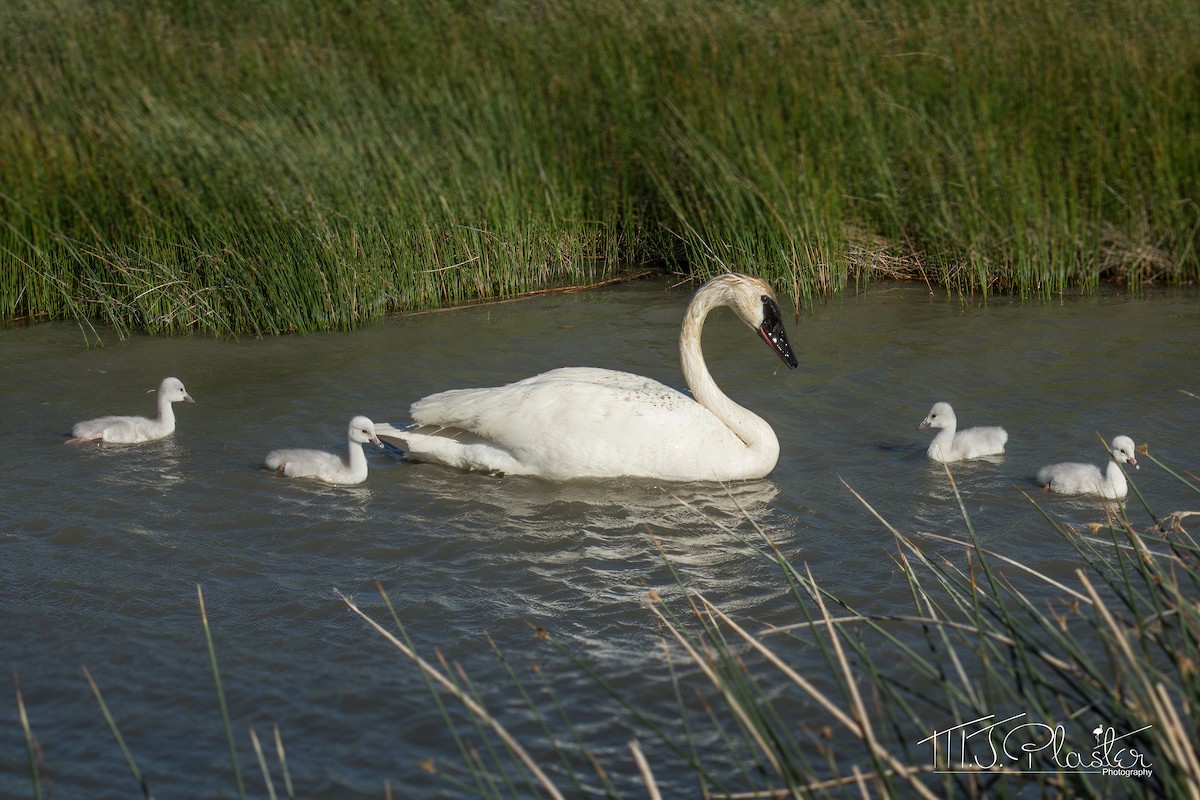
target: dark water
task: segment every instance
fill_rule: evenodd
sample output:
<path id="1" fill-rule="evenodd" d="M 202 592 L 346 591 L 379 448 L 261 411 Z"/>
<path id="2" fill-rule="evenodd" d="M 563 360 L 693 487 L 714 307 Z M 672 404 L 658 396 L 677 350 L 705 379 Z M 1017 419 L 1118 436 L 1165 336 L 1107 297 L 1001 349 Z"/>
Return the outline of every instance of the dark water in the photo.
<path id="1" fill-rule="evenodd" d="M 775 426 L 783 451 L 771 478 L 732 487 L 657 486 L 645 481 L 551 485 L 536 480 L 465 475 L 372 452 L 370 479 L 360 487 L 332 488 L 276 477 L 257 468 L 267 450 L 291 445 L 341 449 L 351 415 L 401 423 L 409 402 L 435 390 L 509 382 L 560 365 L 595 365 L 636 371 L 679 386 L 676 333 L 688 293 L 649 281 L 601 292 L 397 319 L 351 334 L 236 341 L 135 338 L 123 342 L 102 330 L 103 347 L 84 346 L 91 335 L 64 323 L 0 332 L 0 426 L 0 635 L 7 688 L 0 703 L 0 796 L 32 796 L 11 678 L 16 671 L 53 797 L 131 797 L 139 793 L 80 670 L 91 669 L 156 797 L 230 797 L 235 792 L 196 598 L 202 585 L 249 794 L 267 796 L 246 731 L 252 724 L 268 748 L 277 721 L 300 797 L 382 798 L 386 779 L 397 796 L 457 796 L 453 787 L 419 768 L 430 756 L 444 770 L 456 759 L 453 742 L 416 670 L 338 600 L 335 586 L 382 620 L 380 583 L 424 656 L 438 649 L 462 665 L 505 723 L 536 744 L 538 732 L 487 643 L 488 633 L 526 681 L 534 658 L 589 745 L 612 772 L 629 775 L 629 715 L 532 634 L 541 625 L 652 715 L 669 721 L 675 702 L 655 620 L 642 603 L 649 588 L 671 595 L 673 582 L 654 540 L 686 581 L 743 622 L 788 623 L 798 615 L 776 566 L 753 552 L 742 537 L 755 537 L 739 506 L 773 534 L 790 562 L 808 566 L 825 588 L 868 612 L 910 611 L 908 589 L 892 561 L 893 537 L 846 491 L 844 480 L 903 532 L 962 535 L 964 524 L 943 470 L 923 458 L 930 436 L 914 428 L 936 400 L 952 402 L 962 425 L 1003 424 L 1011 436 L 1006 457 L 955 467 L 968 513 L 985 544 L 1068 581 L 1079 560 L 1023 496 L 1039 465 L 1062 460 L 1104 461 L 1096 435 L 1128 434 L 1177 469 L 1200 469 L 1200 401 L 1179 390 L 1200 394 L 1200 304 L 1195 291 L 1093 297 L 1046 304 L 994 298 L 985 305 L 928 297 L 923 286 L 874 285 L 866 294 L 821 305 L 788 327 L 802 367 L 792 374 L 730 316 L 713 317 L 705 331 L 706 354 L 718 383 Z M 181 377 L 198 404 L 178 406 L 175 438 L 138 447 L 68 447 L 60 442 L 74 421 L 104 413 L 151 413 L 153 388 L 166 375 Z M 1195 496 L 1150 463 L 1132 477 L 1157 512 L 1196 508 Z M 1050 507 L 1075 524 L 1103 518 L 1097 502 L 1049 498 Z M 656 770 L 667 783 L 683 774 L 671 753 L 655 752 Z M 1131 504 L 1134 522 L 1149 526 L 1148 514 Z"/>

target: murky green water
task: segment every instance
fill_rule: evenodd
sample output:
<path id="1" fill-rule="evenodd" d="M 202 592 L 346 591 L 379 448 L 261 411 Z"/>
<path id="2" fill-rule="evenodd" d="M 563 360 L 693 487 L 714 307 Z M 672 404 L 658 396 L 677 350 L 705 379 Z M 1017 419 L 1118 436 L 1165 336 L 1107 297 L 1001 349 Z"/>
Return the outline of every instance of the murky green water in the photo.
<path id="1" fill-rule="evenodd" d="M 202 585 L 251 795 L 266 796 L 245 730 L 252 724 L 264 740 L 277 720 L 300 797 L 382 798 L 385 779 L 400 796 L 456 795 L 445 782 L 420 770 L 421 760 L 454 760 L 453 743 L 416 671 L 337 600 L 335 586 L 382 618 L 376 582 L 385 587 L 419 649 L 458 660 L 512 728 L 537 739 L 484 637 L 489 633 L 524 675 L 535 657 L 592 746 L 613 772 L 630 774 L 628 715 L 531 634 L 542 625 L 654 716 L 671 719 L 674 702 L 655 620 L 641 602 L 650 587 L 670 594 L 673 581 L 653 543 L 653 535 L 686 581 L 744 622 L 787 623 L 798 615 L 777 568 L 738 537 L 754 535 L 738 504 L 773 533 L 789 560 L 808 565 L 825 588 L 869 612 L 908 611 L 908 590 L 892 562 L 893 538 L 845 489 L 844 480 L 902 531 L 960 535 L 965 529 L 944 472 L 923 457 L 930 435 L 914 429 L 935 400 L 950 401 L 963 425 L 1002 424 L 1011 434 L 1007 456 L 954 468 L 975 530 L 988 545 L 1066 580 L 1078 561 L 1024 497 L 1038 466 L 1063 459 L 1104 463 L 1096 435 L 1128 434 L 1178 469 L 1200 469 L 1200 401 L 1179 391 L 1200 392 L 1200 299 L 1194 290 L 1131 298 L 1118 294 L 1046 304 L 995 299 L 983 306 L 929 298 L 923 286 L 875 285 L 864 295 L 823 304 L 788 327 L 802 367 L 792 374 L 731 316 L 713 317 L 705 331 L 706 354 L 717 382 L 775 426 L 783 451 L 770 479 L 724 489 L 700 485 L 668 487 L 704 515 L 647 481 L 550 485 L 536 480 L 461 474 L 372 452 L 367 484 L 338 489 L 279 478 L 257 468 L 266 451 L 287 445 L 343 449 L 346 423 L 355 414 L 401 423 L 409 402 L 441 389 L 502 383 L 561 365 L 593 365 L 636 371 L 678 386 L 677 333 L 688 292 L 650 281 L 605 291 L 397 319 L 358 333 L 239 341 L 102 337 L 105 346 L 88 348 L 78 327 L 56 324 L 0 332 L 0 403 L 4 448 L 0 466 L 0 628 L 5 676 L 16 670 L 54 797 L 131 797 L 138 792 L 80 670 L 91 669 L 156 797 L 227 797 L 234 792 L 195 594 Z M 171 440 L 132 448 L 64 446 L 72 422 L 105 413 L 151 413 L 153 388 L 167 374 L 181 377 L 198 404 L 177 407 L 178 430 Z M 0 796 L 31 796 L 11 684 L 0 711 Z M 1149 463 L 1133 478 L 1153 509 L 1164 513 L 1198 505 L 1179 484 Z M 1095 502 L 1049 498 L 1049 507 L 1077 524 L 1103 517 Z M 682 775 L 669 752 L 655 755 L 665 782 Z"/>

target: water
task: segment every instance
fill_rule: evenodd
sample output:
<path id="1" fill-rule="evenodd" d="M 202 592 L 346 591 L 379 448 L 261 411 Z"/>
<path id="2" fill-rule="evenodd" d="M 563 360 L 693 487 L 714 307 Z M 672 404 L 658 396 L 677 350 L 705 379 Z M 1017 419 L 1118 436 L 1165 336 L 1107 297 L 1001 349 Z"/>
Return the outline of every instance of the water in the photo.
<path id="1" fill-rule="evenodd" d="M 636 371 L 678 386 L 677 331 L 688 293 L 647 281 L 610 290 L 395 319 L 356 333 L 237 341 L 135 338 L 88 348 L 78 326 L 53 324 L 0 332 L 4 457 L 0 466 L 0 629 L 5 675 L 16 673 L 55 797 L 128 797 L 138 792 L 80 670 L 89 667 L 156 796 L 229 797 L 235 791 L 196 600 L 202 586 L 250 795 L 266 796 L 246 731 L 251 724 L 267 745 L 278 721 L 298 793 L 309 798 L 382 798 L 385 779 L 400 796 L 456 796 L 449 784 L 419 768 L 425 758 L 446 770 L 455 759 L 454 745 L 416 670 L 338 600 L 335 586 L 382 620 L 381 584 L 425 657 L 438 649 L 463 666 L 506 723 L 536 744 L 537 732 L 485 639 L 490 635 L 526 681 L 535 658 L 593 749 L 615 773 L 630 774 L 628 714 L 532 634 L 541 625 L 657 719 L 671 720 L 674 703 L 655 619 L 642 603 L 648 588 L 675 595 L 656 540 L 686 581 L 750 627 L 798 621 L 777 567 L 754 553 L 742 537 L 755 537 L 738 504 L 772 533 L 791 562 L 808 565 L 824 587 L 868 612 L 910 612 L 907 588 L 891 559 L 895 542 L 842 484 L 852 486 L 902 532 L 961 535 L 965 528 L 943 470 L 923 458 L 931 434 L 914 428 L 937 399 L 953 403 L 962 425 L 1003 424 L 1011 435 L 1006 457 L 955 467 L 968 513 L 985 544 L 1068 581 L 1079 560 L 1024 497 L 1038 466 L 1058 460 L 1103 460 L 1097 437 L 1126 433 L 1176 469 L 1200 467 L 1200 401 L 1178 390 L 1200 393 L 1200 306 L 1192 289 L 1133 298 L 1116 293 L 1046 304 L 996 298 L 983 305 L 929 297 L 923 286 L 875 284 L 864 294 L 820 305 L 788 328 L 802 367 L 792 374 L 729 314 L 709 320 L 705 351 L 717 382 L 776 426 L 783 456 L 770 478 L 730 488 L 631 481 L 551 485 L 536 480 L 468 475 L 372 452 L 370 478 L 360 487 L 332 488 L 280 478 L 257 468 L 267 450 L 288 445 L 343 449 L 346 424 L 355 413 L 399 423 L 409 402 L 438 389 L 503 383 L 560 365 L 595 365 Z M 108 413 L 151 413 L 153 387 L 167 374 L 181 377 L 198 404 L 178 406 L 175 438 L 133 448 L 64 446 L 61 437 L 77 419 Z M 0 720 L 0 797 L 32 795 L 11 683 Z M 1195 496 L 1149 462 L 1133 479 L 1159 513 L 1196 508 Z M 1076 525 L 1104 518 L 1098 502 L 1040 497 Z M 655 752 L 656 771 L 667 784 L 683 775 L 670 753 Z M 1130 504 L 1136 523 L 1149 527 L 1147 513 Z"/>

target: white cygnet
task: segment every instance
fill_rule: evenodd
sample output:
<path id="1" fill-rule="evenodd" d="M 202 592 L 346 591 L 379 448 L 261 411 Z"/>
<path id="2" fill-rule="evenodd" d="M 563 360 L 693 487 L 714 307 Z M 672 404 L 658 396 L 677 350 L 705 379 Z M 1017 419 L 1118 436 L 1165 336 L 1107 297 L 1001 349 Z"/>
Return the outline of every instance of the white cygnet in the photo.
<path id="1" fill-rule="evenodd" d="M 1111 458 L 1104 473 L 1096 465 L 1081 463 L 1061 463 L 1043 467 L 1037 474 L 1038 483 L 1052 492 L 1071 495 L 1084 494 L 1096 495 L 1108 499 L 1124 499 L 1128 491 L 1127 479 L 1119 465 L 1128 464 L 1138 470 L 1134 442 L 1129 436 L 1118 436 L 1113 439 L 1110 454 Z"/>
<path id="2" fill-rule="evenodd" d="M 332 453 L 309 449 L 283 449 L 270 452 L 265 459 L 265 467 L 290 477 L 314 478 L 331 484 L 344 485 L 359 484 L 366 480 L 368 468 L 367 461 L 362 445 L 367 442 L 382 448 L 382 443 L 376 435 L 373 422 L 365 416 L 356 416 L 350 422 L 348 430 L 348 458 L 344 460 Z"/>
<path id="3" fill-rule="evenodd" d="M 1002 427 L 978 427 L 957 431 L 957 419 L 951 406 L 945 402 L 937 402 L 918 426 L 918 430 L 932 427 L 942 429 L 933 440 L 927 451 L 929 458 L 941 462 L 951 462 L 1004 454 L 1008 433 Z"/>
<path id="4" fill-rule="evenodd" d="M 90 441 L 114 443 L 138 443 L 161 439 L 171 435 L 175 429 L 175 420 L 172 403 L 182 401 L 190 403 L 196 402 L 187 392 L 182 382 L 172 376 L 163 380 L 157 391 L 158 418 L 154 419 L 136 416 L 108 416 L 80 422 L 73 426 L 71 438 L 66 441 L 72 444 Z"/>

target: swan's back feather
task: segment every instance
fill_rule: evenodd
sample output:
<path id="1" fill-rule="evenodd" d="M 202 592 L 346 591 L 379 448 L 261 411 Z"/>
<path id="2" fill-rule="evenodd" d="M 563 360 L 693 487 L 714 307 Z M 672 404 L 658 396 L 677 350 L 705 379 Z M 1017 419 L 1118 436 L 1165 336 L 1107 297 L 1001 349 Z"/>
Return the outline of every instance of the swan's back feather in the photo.
<path id="1" fill-rule="evenodd" d="M 1100 494 L 1104 479 L 1103 473 L 1095 465 L 1083 463 L 1058 463 L 1041 468 L 1037 474 L 1038 483 L 1054 492 L 1064 494 Z"/>
<path id="2" fill-rule="evenodd" d="M 418 427 L 402 431 L 383 424 L 377 429 L 381 437 L 401 439 L 410 457 L 467 469 L 539 476 L 551 479 L 645 475 L 670 480 L 712 480 L 715 476 L 698 472 L 696 465 L 706 460 L 705 449 L 720 448 L 724 451 L 741 441 L 708 410 L 683 393 L 651 379 L 631 373 L 594 368 L 560 368 L 505 386 L 445 391 L 413 403 L 410 415 Z M 715 479 L 735 479 L 744 475 L 718 474 Z"/>
<path id="3" fill-rule="evenodd" d="M 413 404 L 410 411 L 413 420 L 419 425 L 463 428 L 483 437 L 504 443 L 516 435 L 527 435 L 527 416 L 550 414 L 562 422 L 587 422 L 599 414 L 634 417 L 658 411 L 674 413 L 697 404 L 691 398 L 654 380 L 630 373 L 596 368 L 560 368 L 499 387 L 452 390 L 429 396 Z"/>
<path id="4" fill-rule="evenodd" d="M 366 477 L 365 466 L 360 472 L 356 472 L 339 456 L 324 451 L 308 449 L 280 449 L 268 453 L 264 460 L 266 468 L 276 470 L 289 477 L 312 478 L 335 484 L 360 484 Z"/>
<path id="5" fill-rule="evenodd" d="M 949 453 L 951 457 L 943 460 L 967 460 L 986 456 L 1003 454 L 1009 436 L 1003 427 L 989 427 L 976 427 L 956 432 L 949 448 Z"/>
<path id="6" fill-rule="evenodd" d="M 79 440 L 101 440 L 112 443 L 130 444 L 144 442 L 164 438 L 174 431 L 174 420 L 169 425 L 159 420 L 136 416 L 108 416 L 76 423 L 72 430 L 72 438 Z"/>
<path id="7" fill-rule="evenodd" d="M 282 469 L 286 475 L 297 476 L 301 470 L 307 470 L 314 474 L 344 466 L 342 459 L 334 454 L 317 450 L 294 448 L 276 450 L 269 453 L 265 459 L 266 466 L 270 469 Z"/>

